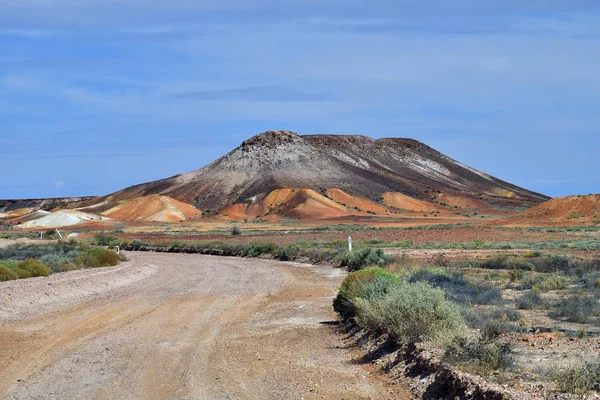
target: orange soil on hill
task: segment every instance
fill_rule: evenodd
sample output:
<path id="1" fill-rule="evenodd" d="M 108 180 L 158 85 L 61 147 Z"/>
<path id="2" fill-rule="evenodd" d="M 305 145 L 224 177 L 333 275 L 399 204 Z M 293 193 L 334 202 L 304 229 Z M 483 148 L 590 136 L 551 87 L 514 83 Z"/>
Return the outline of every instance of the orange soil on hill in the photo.
<path id="1" fill-rule="evenodd" d="M 262 218 L 269 219 L 278 219 L 282 217 L 287 217 L 303 219 L 316 219 L 336 217 L 348 215 L 346 208 L 310 189 L 301 188 L 297 189 L 284 188 L 282 189 L 277 189 L 269 193 L 263 200 L 259 200 L 254 203 L 237 203 L 222 210 L 220 214 L 223 218 L 232 219 Z"/>
<path id="2" fill-rule="evenodd" d="M 191 218 L 201 214 L 201 212 L 191 205 L 178 201 L 167 196 L 155 195 L 148 195 L 124 202 L 113 208 L 102 213 L 112 219 L 124 221 L 134 221 L 139 220 L 161 222 L 175 222 Z"/>
<path id="3" fill-rule="evenodd" d="M 465 196 L 462 196 L 445 193 L 441 193 L 437 198 L 438 202 L 447 204 L 450 207 L 456 207 L 460 209 L 466 209 L 482 211 L 483 210 L 489 210 L 492 208 L 483 202 L 483 201 L 478 199 Z"/>
<path id="4" fill-rule="evenodd" d="M 398 192 L 385 192 L 382 196 L 385 205 L 399 209 L 411 211 L 421 212 L 440 211 L 448 211 L 442 207 L 423 200 L 416 199 Z"/>
<path id="5" fill-rule="evenodd" d="M 518 225 L 578 225 L 594 223 L 600 223 L 600 194 L 595 195 L 581 196 L 571 196 L 552 199 L 538 205 L 514 216 L 494 221 L 492 225 L 503 225 L 507 226 Z"/>
<path id="6" fill-rule="evenodd" d="M 33 208 L 19 208 L 21 209 L 12 210 L 5 213 L 8 217 L 20 217 L 25 216 L 35 211 L 35 209 Z"/>
<path id="7" fill-rule="evenodd" d="M 358 196 L 351 195 L 337 188 L 329 189 L 326 192 L 329 197 L 338 203 L 344 204 L 348 207 L 357 211 L 369 212 L 377 214 L 389 214 L 389 210 L 386 208 L 372 201 L 362 197 Z"/>

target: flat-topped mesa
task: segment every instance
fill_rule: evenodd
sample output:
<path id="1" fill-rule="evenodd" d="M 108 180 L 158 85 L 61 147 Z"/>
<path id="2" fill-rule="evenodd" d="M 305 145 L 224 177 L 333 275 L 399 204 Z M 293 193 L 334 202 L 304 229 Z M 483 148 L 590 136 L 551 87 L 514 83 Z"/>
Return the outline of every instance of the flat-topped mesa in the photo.
<path id="1" fill-rule="evenodd" d="M 313 144 L 320 145 L 336 145 L 359 144 L 372 143 L 376 141 L 369 137 L 363 135 L 351 134 L 312 134 L 310 135 L 302 135 L 301 137 L 306 140 Z"/>
<path id="2" fill-rule="evenodd" d="M 424 213 L 441 206 L 446 212 L 458 212 L 449 206 L 453 200 L 459 209 L 465 201 L 469 209 L 476 198 L 482 211 L 492 214 L 507 210 L 533 206 L 548 198 L 518 187 L 468 167 L 442 154 L 417 140 L 405 138 L 390 138 L 376 139 L 354 134 L 299 135 L 289 130 L 269 130 L 248 139 L 229 153 L 200 169 L 169 178 L 134 186 L 98 199 L 95 203 L 128 200 L 152 194 L 165 195 L 185 203 L 192 204 L 199 210 L 222 210 L 235 204 L 257 204 L 273 191 L 287 188 L 312 190 L 321 196 L 327 189 L 340 189 L 344 194 L 334 191 L 327 194 L 338 198 L 338 203 L 352 212 L 370 211 L 384 215 L 407 207 L 406 202 L 410 203 L 412 208 L 422 205 Z M 315 206 L 315 197 L 307 196 L 305 204 Z M 352 196 L 360 198 L 351 209 L 342 204 L 351 205 Z M 384 196 L 401 206 L 386 205 Z M 246 217 L 256 218 L 258 214 L 249 213 Z M 366 208 L 367 200 L 376 202 Z M 322 205 L 325 200 L 321 199 L 316 202 Z M 287 214 L 282 208 L 278 213 Z"/>
<path id="3" fill-rule="evenodd" d="M 302 138 L 297 134 L 293 132 L 285 130 L 270 130 L 259 134 L 243 142 L 240 147 L 244 151 L 249 151 L 253 147 L 259 146 L 261 147 L 274 148 L 280 145 L 302 141 Z"/>
<path id="4" fill-rule="evenodd" d="M 416 150 L 424 148 L 430 149 L 430 147 L 419 141 L 414 139 L 408 138 L 382 138 L 375 141 L 381 145 L 400 147 L 409 149 Z"/>

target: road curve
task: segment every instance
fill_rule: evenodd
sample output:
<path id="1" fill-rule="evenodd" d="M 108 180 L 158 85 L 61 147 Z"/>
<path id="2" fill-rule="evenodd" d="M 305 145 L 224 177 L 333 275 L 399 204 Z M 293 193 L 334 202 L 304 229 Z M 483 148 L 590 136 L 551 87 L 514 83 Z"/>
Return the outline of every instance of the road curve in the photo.
<path id="1" fill-rule="evenodd" d="M 0 398 L 19 399 L 362 399 L 384 399 L 392 397 L 385 379 L 370 374 L 367 369 L 353 361 L 353 356 L 327 322 L 335 319 L 331 306 L 331 297 L 344 275 L 332 268 L 271 261 L 183 254 L 129 253 L 129 262 L 117 267 L 70 272 L 49 277 L 0 283 Z M 409 398 L 397 393 L 396 388 L 393 398 Z"/>

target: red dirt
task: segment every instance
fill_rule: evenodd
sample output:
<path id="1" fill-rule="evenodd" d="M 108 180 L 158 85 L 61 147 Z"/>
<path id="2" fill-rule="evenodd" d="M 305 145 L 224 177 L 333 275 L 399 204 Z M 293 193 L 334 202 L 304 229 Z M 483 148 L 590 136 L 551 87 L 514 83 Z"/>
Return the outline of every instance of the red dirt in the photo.
<path id="1" fill-rule="evenodd" d="M 382 196 L 386 205 L 392 207 L 399 209 L 411 211 L 422 212 L 442 211 L 447 212 L 448 210 L 442 207 L 432 203 L 425 201 L 416 199 L 412 197 L 396 192 L 385 192 Z"/>
<path id="2" fill-rule="evenodd" d="M 380 214 L 389 214 L 389 210 L 382 206 L 374 202 L 363 197 L 351 195 L 337 188 L 329 189 L 326 192 L 329 197 L 335 201 L 342 204 L 346 204 L 348 207 L 360 210 L 364 212 L 370 211 L 371 213 Z"/>
<path id="3" fill-rule="evenodd" d="M 239 220 L 259 217 L 267 219 L 278 219 L 283 216 L 301 219 L 315 219 L 332 218 L 349 215 L 345 207 L 319 194 L 312 189 L 300 188 L 286 188 L 272 191 L 261 201 L 249 204 L 243 204 L 237 203 L 222 210 L 220 214 L 222 218 Z"/>

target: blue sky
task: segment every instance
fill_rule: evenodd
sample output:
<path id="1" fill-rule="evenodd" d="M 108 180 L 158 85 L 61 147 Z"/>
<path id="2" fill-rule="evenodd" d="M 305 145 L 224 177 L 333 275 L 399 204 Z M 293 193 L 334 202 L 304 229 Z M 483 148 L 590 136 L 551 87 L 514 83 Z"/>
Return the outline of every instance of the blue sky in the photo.
<path id="1" fill-rule="evenodd" d="M 357 133 L 375 137 L 411 137 L 422 141 L 460 161 L 521 186 L 553 196 L 600 193 L 600 1 L 370 0 L 258 0 L 254 1 L 130 0 L 0 0 L 0 198 L 48 197 L 105 194 L 135 184 L 197 169 L 235 147 L 246 138 L 267 129 L 287 129 L 302 133 Z"/>

